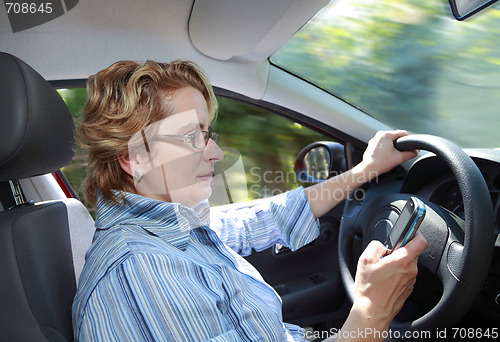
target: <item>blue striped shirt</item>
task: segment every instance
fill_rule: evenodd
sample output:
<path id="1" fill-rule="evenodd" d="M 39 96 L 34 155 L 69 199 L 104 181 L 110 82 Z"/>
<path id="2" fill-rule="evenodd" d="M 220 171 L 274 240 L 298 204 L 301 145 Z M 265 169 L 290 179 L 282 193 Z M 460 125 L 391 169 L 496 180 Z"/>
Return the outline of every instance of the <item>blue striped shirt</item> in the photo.
<path id="1" fill-rule="evenodd" d="M 73 322 L 76 341 L 300 341 L 299 327 L 282 322 L 281 298 L 262 278 L 258 271 L 238 254 L 250 254 L 252 249 L 259 251 L 280 243 L 294 250 L 314 240 L 319 232 L 317 221 L 313 217 L 302 187 L 274 198 L 265 204 L 249 209 L 219 213 L 211 209 L 209 222 L 192 209 L 176 204 L 159 201 L 125 192 L 125 205 L 120 205 L 100 198 L 97 204 L 96 231 L 93 243 L 88 252 L 73 305 Z"/>

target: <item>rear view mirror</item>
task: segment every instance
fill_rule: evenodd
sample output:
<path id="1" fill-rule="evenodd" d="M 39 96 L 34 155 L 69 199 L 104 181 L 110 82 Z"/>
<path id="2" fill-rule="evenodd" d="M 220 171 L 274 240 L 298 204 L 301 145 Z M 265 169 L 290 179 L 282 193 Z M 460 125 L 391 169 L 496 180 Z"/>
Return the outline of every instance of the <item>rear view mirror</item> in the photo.
<path id="1" fill-rule="evenodd" d="M 463 20 L 483 10 L 499 0 L 449 0 L 450 5 L 452 12 L 454 16 L 457 20 Z"/>

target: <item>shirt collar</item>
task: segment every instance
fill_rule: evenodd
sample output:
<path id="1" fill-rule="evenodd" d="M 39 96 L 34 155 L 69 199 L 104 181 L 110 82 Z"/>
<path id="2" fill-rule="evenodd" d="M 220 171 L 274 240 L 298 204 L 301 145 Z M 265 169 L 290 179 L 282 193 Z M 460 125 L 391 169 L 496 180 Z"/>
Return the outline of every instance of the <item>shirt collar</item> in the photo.
<path id="1" fill-rule="evenodd" d="M 191 229 L 208 225 L 210 210 L 208 201 L 203 202 L 194 208 L 189 208 L 177 203 L 164 202 L 139 195 L 126 192 L 119 193 L 115 192 L 119 199 L 123 193 L 124 204 L 119 204 L 103 198 L 101 194 L 98 195 L 95 225 L 97 229 L 105 230 L 113 226 L 122 225 L 130 225 L 139 226 L 145 230 L 180 249 L 185 250 L 188 242 Z"/>

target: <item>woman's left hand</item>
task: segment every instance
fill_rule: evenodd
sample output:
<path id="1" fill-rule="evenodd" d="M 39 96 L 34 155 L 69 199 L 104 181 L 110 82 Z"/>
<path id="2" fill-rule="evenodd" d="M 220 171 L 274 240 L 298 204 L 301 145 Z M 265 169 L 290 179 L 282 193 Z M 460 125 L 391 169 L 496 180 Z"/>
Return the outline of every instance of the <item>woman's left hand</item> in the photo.
<path id="1" fill-rule="evenodd" d="M 416 151 L 404 151 L 404 152 L 397 150 L 394 146 L 394 141 L 401 137 L 408 135 L 408 132 L 403 130 L 398 130 L 394 131 L 379 131 L 369 142 L 363 156 L 363 160 L 361 163 L 366 171 L 377 172 L 378 175 L 389 171 L 396 166 L 404 162 L 417 156 L 418 152 Z"/>

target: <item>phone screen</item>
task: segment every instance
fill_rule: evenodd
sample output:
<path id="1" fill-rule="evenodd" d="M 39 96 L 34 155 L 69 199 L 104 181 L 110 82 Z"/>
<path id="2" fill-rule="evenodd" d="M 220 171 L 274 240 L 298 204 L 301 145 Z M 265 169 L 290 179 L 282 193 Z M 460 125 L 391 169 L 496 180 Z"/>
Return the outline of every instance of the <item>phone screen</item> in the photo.
<path id="1" fill-rule="evenodd" d="M 425 214 L 425 206 L 421 201 L 416 198 L 412 197 L 407 202 L 395 223 L 385 243 L 385 247 L 391 251 L 400 247 L 404 246 L 407 242 L 411 240 L 416 232 Z"/>

